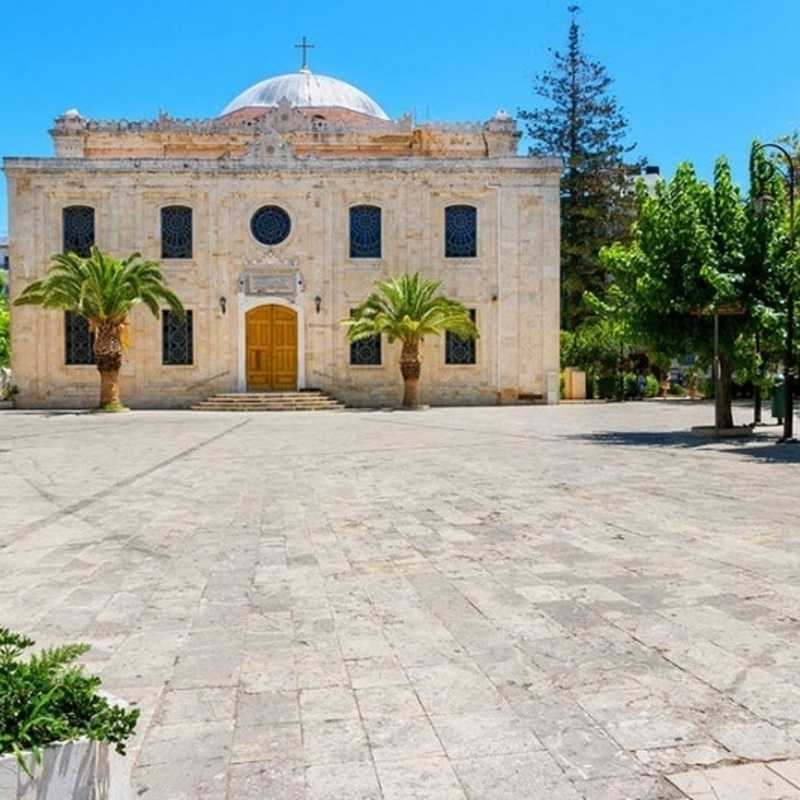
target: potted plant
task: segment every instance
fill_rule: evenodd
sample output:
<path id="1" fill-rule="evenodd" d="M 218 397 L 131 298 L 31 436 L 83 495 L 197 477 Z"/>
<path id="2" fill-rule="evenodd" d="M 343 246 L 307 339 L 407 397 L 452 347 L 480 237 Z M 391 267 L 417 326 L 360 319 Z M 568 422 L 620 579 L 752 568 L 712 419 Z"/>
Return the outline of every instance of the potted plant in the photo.
<path id="1" fill-rule="evenodd" d="M 72 644 L 44 650 L 23 660 L 23 652 L 34 645 L 34 640 L 0 627 L 0 796 L 5 800 L 50 796 L 61 800 L 127 800 L 129 793 L 129 767 L 125 757 L 125 742 L 134 732 L 140 711 L 125 708 L 121 703 L 99 691 L 100 679 L 86 674 L 74 661 L 89 649 L 88 645 Z"/>

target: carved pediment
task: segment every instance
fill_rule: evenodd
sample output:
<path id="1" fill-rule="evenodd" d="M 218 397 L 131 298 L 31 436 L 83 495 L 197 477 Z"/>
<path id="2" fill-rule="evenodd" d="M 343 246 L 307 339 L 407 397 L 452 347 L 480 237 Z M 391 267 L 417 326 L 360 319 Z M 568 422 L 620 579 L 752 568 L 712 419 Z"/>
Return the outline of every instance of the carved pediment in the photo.
<path id="1" fill-rule="evenodd" d="M 294 132 L 311 130 L 311 121 L 307 115 L 291 104 L 285 97 L 275 107 L 267 108 L 259 123 L 279 132 Z"/>
<path id="2" fill-rule="evenodd" d="M 256 137 L 240 160 L 246 163 L 260 164 L 274 162 L 284 163 L 295 159 L 295 155 L 290 145 L 277 133 L 275 129 L 269 126 L 262 120 L 258 125 Z"/>

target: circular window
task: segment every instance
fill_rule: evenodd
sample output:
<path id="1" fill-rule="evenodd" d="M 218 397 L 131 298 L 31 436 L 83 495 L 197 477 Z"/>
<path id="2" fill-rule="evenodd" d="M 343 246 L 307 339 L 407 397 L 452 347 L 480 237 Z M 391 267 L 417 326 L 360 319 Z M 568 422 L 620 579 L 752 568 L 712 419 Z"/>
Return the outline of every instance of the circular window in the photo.
<path id="1" fill-rule="evenodd" d="M 251 231 L 256 240 L 265 245 L 276 245 L 286 240 L 291 231 L 291 219 L 285 210 L 277 206 L 270 205 L 263 207 L 256 211 L 251 220 Z"/>

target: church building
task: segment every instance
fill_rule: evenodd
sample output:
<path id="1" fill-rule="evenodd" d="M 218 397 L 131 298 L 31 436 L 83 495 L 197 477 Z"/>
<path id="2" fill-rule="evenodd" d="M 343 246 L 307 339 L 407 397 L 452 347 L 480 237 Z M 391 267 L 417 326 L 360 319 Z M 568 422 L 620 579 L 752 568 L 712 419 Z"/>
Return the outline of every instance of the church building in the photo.
<path id="1" fill-rule="evenodd" d="M 46 158 L 6 157 L 3 164 L 9 187 L 11 298 L 47 270 L 52 254 L 69 250 L 85 256 L 92 244 L 121 258 L 135 251 L 160 262 L 168 283 L 188 309 L 184 320 L 164 310 L 159 321 L 141 306 L 132 315 L 128 347 L 120 378 L 123 401 L 131 407 L 185 407 L 217 393 L 289 391 L 317 388 L 354 407 L 396 405 L 403 394 L 398 345 L 379 338 L 350 344 L 340 323 L 372 290 L 376 280 L 412 271 L 442 282 L 442 292 L 464 303 L 474 316 L 481 338 L 471 343 L 450 335 L 425 340 L 419 399 L 426 404 L 488 404 L 524 401 L 557 402 L 559 384 L 559 160 L 518 156 L 519 132 L 515 121 L 503 111 L 476 123 L 421 123 L 408 115 L 392 120 L 375 100 L 348 83 L 310 71 L 305 59 L 299 72 L 266 79 L 241 92 L 217 116 L 191 121 L 165 115 L 143 121 L 86 119 L 74 108 L 57 118 L 51 131 L 55 155 Z M 98 385 L 89 326 L 78 316 L 27 306 L 12 310 L 12 370 L 19 407 L 88 407 L 96 405 Z"/>

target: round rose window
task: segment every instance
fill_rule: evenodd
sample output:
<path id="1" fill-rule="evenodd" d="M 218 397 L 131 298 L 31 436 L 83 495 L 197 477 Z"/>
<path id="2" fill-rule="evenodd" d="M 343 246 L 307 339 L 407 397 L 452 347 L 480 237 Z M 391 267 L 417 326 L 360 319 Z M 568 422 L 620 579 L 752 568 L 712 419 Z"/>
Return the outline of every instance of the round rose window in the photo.
<path id="1" fill-rule="evenodd" d="M 291 220 L 287 212 L 278 206 L 270 205 L 263 207 L 256 211 L 251 220 L 251 232 L 257 241 L 265 245 L 276 245 L 286 240 L 291 231 Z"/>

